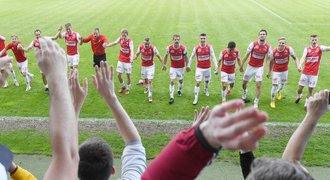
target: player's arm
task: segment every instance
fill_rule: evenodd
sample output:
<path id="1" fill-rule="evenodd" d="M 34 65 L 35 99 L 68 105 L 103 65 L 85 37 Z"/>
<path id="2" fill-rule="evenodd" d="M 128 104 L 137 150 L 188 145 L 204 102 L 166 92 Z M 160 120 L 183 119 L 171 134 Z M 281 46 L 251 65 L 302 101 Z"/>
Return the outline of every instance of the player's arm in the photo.
<path id="1" fill-rule="evenodd" d="M 217 59 L 215 55 L 215 53 L 213 48 L 211 45 L 210 49 L 210 53 L 215 67 L 215 71 L 219 70 L 218 69 L 218 66 Z"/>
<path id="2" fill-rule="evenodd" d="M 306 62 L 307 57 L 306 59 L 307 53 L 307 48 L 305 48 L 301 59 L 300 60 L 298 67 L 298 69 L 299 73 L 302 69 L 302 67 Z"/>
<path id="3" fill-rule="evenodd" d="M 94 35 L 89 35 L 88 37 L 84 38 L 81 36 L 80 37 L 80 45 L 84 44 L 82 43 L 87 43 L 91 41 L 92 40 L 92 36 Z"/>
<path id="4" fill-rule="evenodd" d="M 268 69 L 267 76 L 266 74 L 267 78 L 270 78 L 271 77 L 271 73 L 273 69 L 275 59 L 274 61 L 274 58 L 273 53 L 270 58 Z"/>
<path id="5" fill-rule="evenodd" d="M 223 59 L 223 55 L 222 50 L 219 55 L 218 64 L 218 72 L 222 71 L 221 70 L 221 62 Z"/>
<path id="6" fill-rule="evenodd" d="M 163 61 L 164 59 L 164 65 L 166 66 L 169 53 L 169 49 L 167 46 L 165 54 Z"/>
<path id="7" fill-rule="evenodd" d="M 34 47 L 33 42 L 33 40 L 29 45 L 29 46 L 21 49 L 26 52 L 27 52 L 33 48 Z"/>
<path id="8" fill-rule="evenodd" d="M 186 71 L 189 72 L 191 71 L 191 65 L 195 57 L 196 53 L 196 48 L 194 47 L 192 51 L 192 53 L 190 57 L 187 65 L 186 66 Z"/>
<path id="9" fill-rule="evenodd" d="M 102 46 L 104 47 L 102 48 L 106 48 L 106 47 L 109 43 L 108 39 L 104 36 L 102 35 L 103 42 Z"/>
<path id="10" fill-rule="evenodd" d="M 129 47 L 130 49 L 130 62 L 133 62 L 134 52 L 134 48 L 133 41 L 130 41 Z"/>
<path id="11" fill-rule="evenodd" d="M 166 71 L 166 65 L 165 65 L 163 60 L 162 57 L 161 57 L 159 52 L 157 48 L 155 46 L 154 49 L 154 53 L 159 60 L 162 65 L 162 70 L 165 71 Z"/>
<path id="12" fill-rule="evenodd" d="M 107 44 L 106 47 L 111 47 L 116 45 L 119 44 L 120 40 L 120 38 L 119 38 L 115 41 Z"/>
<path id="13" fill-rule="evenodd" d="M 330 46 L 323 46 L 322 44 L 321 48 L 322 52 L 329 51 L 330 51 Z"/>
<path id="14" fill-rule="evenodd" d="M 5 47 L 4 49 L 0 51 L 0 56 L 2 56 L 6 51 L 7 53 L 7 49 Z"/>
<path id="15" fill-rule="evenodd" d="M 325 90 L 321 90 L 320 92 L 309 98 L 309 103 L 307 107 L 307 111 L 306 115 L 304 119 L 300 124 L 291 137 L 283 153 L 283 158 L 293 161 L 300 161 L 303 155 L 309 139 L 311 136 L 316 126 L 319 121 L 321 116 L 325 114 L 329 109 L 329 91 Z"/>
<path id="16" fill-rule="evenodd" d="M 250 51 L 247 51 L 245 55 L 242 60 L 242 62 L 240 68 L 240 72 L 244 72 L 244 68 L 243 67 L 246 61 L 247 60 L 251 53 Z"/>
<path id="17" fill-rule="evenodd" d="M 117 123 L 117 126 L 122 137 L 126 144 L 133 143 L 131 142 L 141 141 L 140 135 L 139 135 L 138 131 L 130 118 L 120 103 L 114 91 L 114 70 L 112 66 L 109 69 L 107 63 L 102 61 L 101 64 L 101 68 L 95 67 L 96 75 L 93 76 L 93 80 L 94 86 L 95 88 L 104 99 L 105 100 L 113 115 L 113 116 Z"/>
<path id="18" fill-rule="evenodd" d="M 59 38 L 63 38 L 61 34 L 62 29 L 63 29 L 62 25 L 61 24 L 58 28 L 58 30 L 56 34 L 52 37 L 50 38 L 53 40 L 55 40 Z"/>
<path id="19" fill-rule="evenodd" d="M 76 179 L 77 175 L 79 159 L 78 148 L 78 131 L 76 117 L 70 94 L 69 86 L 67 78 L 66 65 L 66 56 L 64 50 L 56 43 L 50 39 L 42 38 L 39 40 L 41 48 L 36 54 L 39 67 L 45 75 L 52 90 L 49 95 L 50 99 L 49 121 L 50 131 L 50 135 L 52 150 L 52 160 L 50 165 L 43 179 Z"/>
<path id="20" fill-rule="evenodd" d="M 188 61 L 189 63 L 187 55 L 187 49 L 185 48 L 183 52 L 184 60 L 186 68 L 188 65 Z"/>
<path id="21" fill-rule="evenodd" d="M 140 48 L 141 50 L 141 47 L 139 47 L 136 53 L 133 57 L 133 60 L 136 60 L 139 56 L 141 52 Z"/>
<path id="22" fill-rule="evenodd" d="M 297 70 L 299 71 L 299 60 L 294 51 L 292 47 L 289 48 L 290 52 L 290 55 L 293 59 L 295 62 Z"/>

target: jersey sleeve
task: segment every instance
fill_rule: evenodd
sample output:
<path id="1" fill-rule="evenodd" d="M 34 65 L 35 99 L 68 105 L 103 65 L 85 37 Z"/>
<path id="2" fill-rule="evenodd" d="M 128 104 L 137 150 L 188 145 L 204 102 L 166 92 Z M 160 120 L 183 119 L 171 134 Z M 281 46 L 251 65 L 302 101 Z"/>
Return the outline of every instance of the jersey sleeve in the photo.
<path id="1" fill-rule="evenodd" d="M 305 48 L 303 54 L 303 56 L 306 56 L 307 54 L 307 48 Z"/>
<path id="2" fill-rule="evenodd" d="M 269 46 L 268 51 L 267 55 L 268 53 L 268 56 L 272 56 L 273 52 L 271 46 Z"/>
<path id="3" fill-rule="evenodd" d="M 169 53 L 169 46 L 167 46 L 165 54 L 166 55 L 170 54 Z"/>
<path id="4" fill-rule="evenodd" d="M 219 55 L 219 60 L 223 60 L 223 51 L 221 51 Z"/>
<path id="5" fill-rule="evenodd" d="M 327 48 L 326 46 L 322 45 L 321 44 L 320 48 L 322 52 L 325 52 Z"/>
<path id="6" fill-rule="evenodd" d="M 141 46 L 139 46 L 136 53 L 141 53 Z"/>
<path id="7" fill-rule="evenodd" d="M 292 47 L 289 47 L 289 51 L 291 56 L 296 56 L 294 51 Z"/>
<path id="8" fill-rule="evenodd" d="M 210 46 L 210 53 L 215 67 L 219 66 L 217 64 L 217 59 L 216 59 L 214 50 L 212 46 Z"/>
<path id="9" fill-rule="evenodd" d="M 79 41 L 81 36 L 80 35 L 79 33 L 76 33 L 76 40 Z"/>
<path id="10" fill-rule="evenodd" d="M 30 48 L 34 47 L 34 39 L 29 45 L 27 48 L 28 49 L 32 49 Z"/>
<path id="11" fill-rule="evenodd" d="M 240 59 L 240 52 L 241 51 L 237 50 L 237 58 Z"/>
<path id="12" fill-rule="evenodd" d="M 184 47 L 183 54 L 185 56 L 187 56 L 187 49 L 188 48 Z"/>
<path id="13" fill-rule="evenodd" d="M 12 48 L 14 46 L 12 45 L 14 44 L 10 43 L 5 47 L 6 51 Z"/>
<path id="14" fill-rule="evenodd" d="M 252 52 L 254 46 L 253 42 L 251 42 L 248 47 L 247 50 L 248 52 Z"/>
<path id="15" fill-rule="evenodd" d="M 61 35 L 60 33 L 60 37 L 62 38 L 65 38 L 65 33 L 64 31 Z"/>
<path id="16" fill-rule="evenodd" d="M 81 39 L 83 40 L 81 41 L 85 43 L 91 41 L 93 35 L 89 35 L 88 37 Z"/>
<path id="17" fill-rule="evenodd" d="M 192 63 L 193 59 L 194 60 L 196 53 L 196 48 L 194 47 L 192 51 L 192 53 L 189 59 L 188 66 L 186 67 L 190 67 Z"/>
<path id="18" fill-rule="evenodd" d="M 154 46 L 153 50 L 155 55 L 159 55 L 159 53 L 158 49 Z"/>
<path id="19" fill-rule="evenodd" d="M 115 41 L 115 43 L 119 43 L 120 41 L 120 37 L 116 39 L 118 40 Z"/>

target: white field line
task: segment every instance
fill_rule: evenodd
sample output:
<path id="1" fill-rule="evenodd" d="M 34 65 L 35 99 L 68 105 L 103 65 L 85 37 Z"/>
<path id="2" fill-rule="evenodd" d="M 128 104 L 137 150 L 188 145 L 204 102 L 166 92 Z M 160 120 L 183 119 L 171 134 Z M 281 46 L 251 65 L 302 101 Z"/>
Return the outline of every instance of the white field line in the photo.
<path id="1" fill-rule="evenodd" d="M 292 23 L 284 18 L 282 17 L 278 14 L 269 9 L 261 4 L 260 4 L 254 0 L 249 0 L 254 3 L 266 11 L 267 11 L 273 15 L 277 17 L 288 24 L 290 24 L 291 26 Z"/>
<path id="2" fill-rule="evenodd" d="M 184 120 L 144 120 L 138 119 L 140 120 L 132 120 L 136 123 L 141 123 L 149 124 L 147 123 L 154 124 L 192 124 L 192 121 Z M 7 116 L 0 116 L 0 121 L 7 120 L 16 120 L 23 121 L 25 120 L 30 121 L 34 120 L 43 121 L 47 121 L 48 119 L 48 117 L 27 117 Z M 266 126 L 279 127 L 296 127 L 301 123 L 283 122 L 268 122 L 267 121 Z M 79 121 L 111 121 L 115 122 L 115 120 L 114 119 L 100 118 L 80 118 Z M 317 127 L 330 127 L 330 123 L 319 123 L 318 122 Z"/>

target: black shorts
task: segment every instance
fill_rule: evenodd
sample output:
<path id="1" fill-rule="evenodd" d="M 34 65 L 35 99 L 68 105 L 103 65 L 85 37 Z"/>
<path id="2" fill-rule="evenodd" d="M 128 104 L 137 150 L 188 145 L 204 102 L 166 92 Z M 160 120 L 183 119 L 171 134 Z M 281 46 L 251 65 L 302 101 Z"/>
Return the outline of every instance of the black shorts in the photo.
<path id="1" fill-rule="evenodd" d="M 102 61 L 106 61 L 106 54 L 100 55 L 95 55 L 94 53 L 93 57 L 93 61 L 94 61 L 93 67 L 95 67 L 97 65 L 99 68 L 100 66 L 100 62 Z"/>

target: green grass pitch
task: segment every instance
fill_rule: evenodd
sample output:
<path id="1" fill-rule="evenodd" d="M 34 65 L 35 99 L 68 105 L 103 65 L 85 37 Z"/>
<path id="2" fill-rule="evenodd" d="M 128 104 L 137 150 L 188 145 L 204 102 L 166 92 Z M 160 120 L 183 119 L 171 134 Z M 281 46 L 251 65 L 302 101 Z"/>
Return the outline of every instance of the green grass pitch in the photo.
<path id="1" fill-rule="evenodd" d="M 41 29 L 45 36 L 55 35 L 58 25 L 71 22 L 74 30 L 84 36 L 90 35 L 94 27 L 99 27 L 102 33 L 108 37 L 109 41 L 113 41 L 120 36 L 120 30 L 126 27 L 129 31 L 129 36 L 133 39 L 135 50 L 147 35 L 163 56 L 167 45 L 172 43 L 171 39 L 173 34 L 177 33 L 181 35 L 181 42 L 187 46 L 189 57 L 193 47 L 199 43 L 198 36 L 201 32 L 206 32 L 209 43 L 213 45 L 217 57 L 231 39 L 236 42 L 238 48 L 243 56 L 249 43 L 257 39 L 259 29 L 269 30 L 267 40 L 273 47 L 277 46 L 277 39 L 283 36 L 287 38 L 287 44 L 293 47 L 299 59 L 305 46 L 309 46 L 309 35 L 314 34 L 319 34 L 319 45 L 330 45 L 330 35 L 328 30 L 330 26 L 330 12 L 325 7 L 330 7 L 330 1 L 310 0 L 303 1 L 293 0 L 289 1 L 253 0 L 211 0 L 207 1 L 187 0 L 125 0 L 121 1 L 107 0 L 91 1 L 83 0 L 59 1 L 43 0 L 28 1 L 18 0 L 2 0 L 0 34 L 4 34 L 7 38 L 6 43 L 10 42 L 10 35 L 15 32 L 26 46 L 34 39 L 33 31 L 37 28 Z M 130 95 L 118 95 L 121 102 L 132 118 L 137 119 L 161 119 L 165 120 L 178 119 L 192 119 L 194 109 L 208 105 L 212 107 L 221 102 L 221 88 L 219 76 L 213 75 L 210 86 L 210 97 L 205 97 L 201 92 L 198 106 L 193 106 L 194 71 L 186 73 L 182 97 L 176 97 L 173 105 L 168 105 L 169 95 L 169 81 L 168 70 L 163 72 L 158 60 L 156 60 L 156 73 L 154 81 L 154 102 L 149 104 L 141 86 L 134 85 L 140 78 L 140 58 L 134 63 L 132 76 L 133 86 Z M 25 92 L 24 79 L 20 76 L 15 62 L 14 65 L 21 87 L 14 87 L 10 78 L 9 80 L 10 86 L 6 89 L 0 89 L 0 116 L 48 116 L 48 95 L 43 92 L 43 86 L 34 55 L 33 50 L 27 53 L 30 71 L 35 74 L 30 92 Z M 277 108 L 272 110 L 269 106 L 270 98 L 271 80 L 264 77 L 260 102 L 260 109 L 269 113 L 271 122 L 300 122 L 305 114 L 302 101 L 299 105 L 294 104 L 298 80 L 300 75 L 291 61 L 289 73 L 289 82 L 283 91 L 284 99 L 276 103 Z M 81 117 L 89 117 L 106 118 L 112 116 L 103 101 L 93 88 L 91 81 L 89 81 L 89 93 L 81 113 Z M 94 71 L 92 67 L 92 53 L 89 43 L 79 47 L 80 55 L 80 64 L 79 69 L 81 78 L 86 77 L 90 78 Z M 330 87 L 328 79 L 330 53 L 323 54 L 319 79 L 316 91 Z M 236 72 L 236 84 L 232 94 L 227 98 L 232 99 L 241 97 L 241 91 L 242 73 Z M 107 49 L 108 62 L 116 67 L 119 50 L 118 46 Z M 255 83 L 248 83 L 249 95 L 252 100 L 255 95 Z M 323 118 L 321 122 L 330 122 L 329 114 Z M 56 40 L 64 48 L 64 40 Z M 116 78 L 116 90 L 119 86 Z M 304 95 L 307 91 L 305 87 Z"/>

